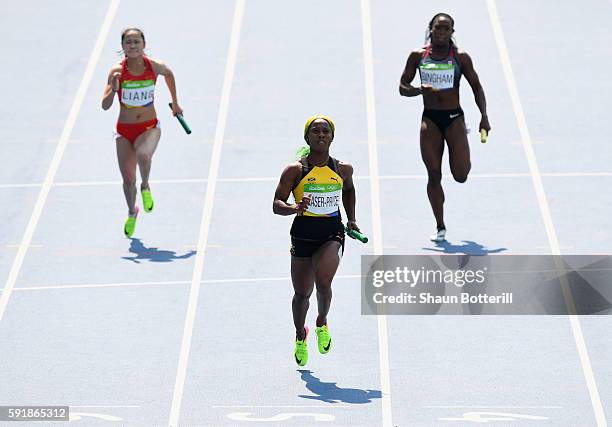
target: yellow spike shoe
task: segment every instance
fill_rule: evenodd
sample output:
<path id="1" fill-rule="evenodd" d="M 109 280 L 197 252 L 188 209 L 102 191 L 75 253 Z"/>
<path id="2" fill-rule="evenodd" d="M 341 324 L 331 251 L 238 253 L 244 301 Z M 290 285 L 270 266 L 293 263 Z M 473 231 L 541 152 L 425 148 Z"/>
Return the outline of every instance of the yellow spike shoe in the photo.
<path id="1" fill-rule="evenodd" d="M 317 336 L 317 341 L 319 352 L 324 355 L 330 351 L 332 342 L 330 335 L 327 324 L 320 327 L 316 327 L 315 331 Z"/>
<path id="2" fill-rule="evenodd" d="M 136 206 L 135 209 L 136 212 L 134 216 L 129 215 L 125 222 L 124 227 L 124 233 L 127 238 L 133 237 L 132 236 L 135 230 L 136 222 L 139 210 L 138 206 Z"/>
<path id="3" fill-rule="evenodd" d="M 308 327 L 305 327 L 306 334 L 304 340 L 298 340 L 296 339 L 295 343 L 295 347 L 294 356 L 296 363 L 300 366 L 305 366 L 308 360 L 308 353 L 307 346 L 306 342 L 308 334 Z"/>
<path id="4" fill-rule="evenodd" d="M 154 201 L 152 197 L 150 189 L 145 189 L 147 190 L 141 190 L 141 192 L 143 204 L 144 211 L 148 213 L 152 211 L 154 207 Z"/>

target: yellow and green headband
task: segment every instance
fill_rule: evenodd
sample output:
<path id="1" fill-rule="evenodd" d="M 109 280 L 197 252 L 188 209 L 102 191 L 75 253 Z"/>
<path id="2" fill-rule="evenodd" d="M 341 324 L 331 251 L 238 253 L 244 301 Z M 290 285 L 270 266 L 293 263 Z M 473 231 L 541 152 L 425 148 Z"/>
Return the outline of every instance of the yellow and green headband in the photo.
<path id="1" fill-rule="evenodd" d="M 331 129 L 332 133 L 332 137 L 335 133 L 335 125 L 331 118 L 327 116 L 321 115 L 317 115 L 310 117 L 306 122 L 304 128 L 304 138 L 306 142 L 308 142 L 307 135 L 310 127 L 314 121 L 318 119 L 322 119 L 326 121 L 329 125 Z"/>

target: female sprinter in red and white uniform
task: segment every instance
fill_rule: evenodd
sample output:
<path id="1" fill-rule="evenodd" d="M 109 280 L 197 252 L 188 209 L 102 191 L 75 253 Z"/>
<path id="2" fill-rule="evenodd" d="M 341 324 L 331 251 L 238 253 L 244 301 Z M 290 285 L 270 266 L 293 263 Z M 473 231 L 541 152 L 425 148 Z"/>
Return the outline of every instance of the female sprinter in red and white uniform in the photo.
<path id="1" fill-rule="evenodd" d="M 183 114 L 177 100 L 175 78 L 169 67 L 161 61 L 149 57 L 144 54 L 145 37 L 142 31 L 136 28 L 128 28 L 121 33 L 121 43 L 125 58 L 119 63 L 113 66 L 110 71 L 102 102 L 102 108 L 107 111 L 112 105 L 116 93 L 119 95 L 120 109 L 115 135 L 118 160 L 123 182 L 123 188 L 128 208 L 128 217 L 124 225 L 124 233 L 128 238 L 133 235 L 139 208 L 136 204 L 136 164 L 139 168 L 141 177 L 141 193 L 145 212 L 153 211 L 154 203 L 150 190 L 149 179 L 152 157 L 157 147 L 161 135 L 160 126 L 154 106 L 154 92 L 157 75 L 163 75 L 171 95 L 173 114 Z"/>

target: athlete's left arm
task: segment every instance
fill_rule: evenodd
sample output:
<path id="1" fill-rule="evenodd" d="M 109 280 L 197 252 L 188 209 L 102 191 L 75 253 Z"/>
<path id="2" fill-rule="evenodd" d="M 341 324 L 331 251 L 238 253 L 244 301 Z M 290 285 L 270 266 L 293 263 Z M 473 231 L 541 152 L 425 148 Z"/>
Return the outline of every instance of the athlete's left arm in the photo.
<path id="1" fill-rule="evenodd" d="M 169 90 L 172 100 L 172 110 L 174 115 L 183 114 L 183 110 L 178 103 L 176 91 L 176 84 L 174 75 L 172 71 L 163 61 L 152 59 L 150 57 L 153 68 L 156 75 L 163 75 Z"/>
<path id="2" fill-rule="evenodd" d="M 357 227 L 355 212 L 356 198 L 355 189 L 352 177 L 353 173 L 353 166 L 347 163 L 338 162 L 338 168 L 343 181 L 342 196 L 342 201 L 347 217 L 347 224 L 349 228 L 360 231 L 358 225 Z"/>
<path id="3" fill-rule="evenodd" d="M 479 129 L 484 129 L 488 132 L 491 128 L 488 119 L 486 107 L 486 100 L 483 87 L 480 82 L 478 75 L 475 71 L 471 57 L 465 52 L 459 50 L 458 55 L 462 71 L 473 91 L 476 103 L 481 113 L 481 120 Z"/>

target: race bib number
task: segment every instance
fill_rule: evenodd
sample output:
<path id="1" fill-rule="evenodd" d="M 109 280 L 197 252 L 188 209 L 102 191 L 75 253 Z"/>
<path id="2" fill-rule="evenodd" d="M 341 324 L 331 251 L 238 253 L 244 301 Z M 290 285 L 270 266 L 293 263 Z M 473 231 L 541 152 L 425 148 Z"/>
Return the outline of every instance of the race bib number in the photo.
<path id="1" fill-rule="evenodd" d="M 453 64 L 446 64 L 428 63 L 420 66 L 421 83 L 424 85 L 430 85 L 435 89 L 441 90 L 453 88 L 454 84 L 455 68 Z"/>
<path id="2" fill-rule="evenodd" d="M 122 82 L 121 102 L 125 105 L 133 107 L 143 107 L 152 104 L 154 99 L 154 92 L 155 84 L 154 80 L 141 80 L 137 81 L 126 81 Z"/>
<path id="3" fill-rule="evenodd" d="M 304 187 L 304 196 L 311 195 L 311 200 L 306 212 L 309 214 L 318 216 L 321 215 L 329 215 L 337 213 L 340 205 L 342 186 L 341 184 L 306 184 Z"/>

